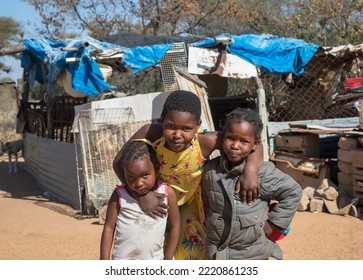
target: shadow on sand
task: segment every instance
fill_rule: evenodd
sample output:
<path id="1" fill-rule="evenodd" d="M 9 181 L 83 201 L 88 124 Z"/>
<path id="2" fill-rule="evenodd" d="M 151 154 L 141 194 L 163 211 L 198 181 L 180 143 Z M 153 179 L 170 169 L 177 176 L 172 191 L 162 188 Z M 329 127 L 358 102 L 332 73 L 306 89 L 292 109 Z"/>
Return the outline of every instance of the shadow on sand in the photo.
<path id="1" fill-rule="evenodd" d="M 2 161 L 4 162 L 0 162 L 0 190 L 9 193 L 10 197 L 22 199 L 27 199 L 31 197 L 45 198 L 43 195 L 43 190 L 39 186 L 37 179 L 25 170 L 25 162 L 19 162 L 19 168 L 17 173 L 8 173 L 8 162 Z"/>
<path id="2" fill-rule="evenodd" d="M 67 215 L 78 219 L 91 218 L 81 214 L 79 210 L 76 210 L 56 198 L 49 195 L 48 192 L 40 188 L 37 179 L 30 173 L 26 170 L 24 161 L 19 161 L 19 168 L 17 173 L 12 173 L 8 174 L 8 162 L 3 160 L 4 161 L 0 161 L 0 196 L 6 198 L 11 198 L 22 199 L 32 201 L 38 206 L 45 207 L 61 214 Z"/>

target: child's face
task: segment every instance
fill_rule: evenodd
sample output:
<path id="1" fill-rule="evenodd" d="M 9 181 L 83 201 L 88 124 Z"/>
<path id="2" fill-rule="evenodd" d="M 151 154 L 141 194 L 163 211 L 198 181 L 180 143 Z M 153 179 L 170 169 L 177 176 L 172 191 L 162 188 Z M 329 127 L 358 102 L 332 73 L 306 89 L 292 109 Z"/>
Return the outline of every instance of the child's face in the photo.
<path id="1" fill-rule="evenodd" d="M 167 148 L 175 152 L 180 152 L 185 150 L 190 147 L 191 142 L 193 138 L 197 132 L 200 126 L 200 122 L 198 123 L 195 118 L 195 115 L 193 113 L 177 111 L 174 110 L 167 113 L 164 118 L 162 125 L 163 125 L 163 135 L 165 139 Z"/>
<path id="2" fill-rule="evenodd" d="M 154 187 L 156 179 L 155 169 L 149 157 L 144 158 L 128 162 L 124 166 L 124 173 L 126 181 L 126 186 L 133 191 L 138 194 L 143 195 L 149 192 Z"/>
<path id="3" fill-rule="evenodd" d="M 253 125 L 247 122 L 231 122 L 228 127 L 224 133 L 223 144 L 223 149 L 230 162 L 232 166 L 236 165 L 240 163 L 251 153 L 251 151 L 255 150 L 258 143 L 254 135 L 255 129 Z"/>

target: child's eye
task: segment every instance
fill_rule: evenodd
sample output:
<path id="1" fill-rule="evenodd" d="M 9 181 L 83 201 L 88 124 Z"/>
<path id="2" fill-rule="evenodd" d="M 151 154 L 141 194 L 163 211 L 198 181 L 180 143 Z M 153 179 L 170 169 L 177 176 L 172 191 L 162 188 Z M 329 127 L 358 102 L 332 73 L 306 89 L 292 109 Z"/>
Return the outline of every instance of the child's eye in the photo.
<path id="1" fill-rule="evenodd" d="M 131 176 L 126 179 L 130 182 L 132 182 L 135 178 Z"/>
<path id="2" fill-rule="evenodd" d="M 189 132 L 192 131 L 192 128 L 187 128 L 189 127 L 185 128 L 184 129 L 185 132 Z"/>
<path id="3" fill-rule="evenodd" d="M 164 126 L 166 127 L 164 128 L 169 129 L 174 129 L 174 126 L 170 124 L 168 124 Z"/>
<path id="4" fill-rule="evenodd" d="M 150 174 L 144 174 L 143 177 L 144 179 L 148 179 L 149 175 Z"/>

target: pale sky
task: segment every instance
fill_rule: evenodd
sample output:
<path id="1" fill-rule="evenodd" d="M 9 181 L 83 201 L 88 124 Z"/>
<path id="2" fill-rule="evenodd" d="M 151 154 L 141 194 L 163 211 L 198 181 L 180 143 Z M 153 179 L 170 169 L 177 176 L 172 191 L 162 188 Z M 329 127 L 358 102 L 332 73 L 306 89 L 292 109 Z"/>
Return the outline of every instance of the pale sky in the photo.
<path id="1" fill-rule="evenodd" d="M 35 31 L 34 23 L 40 22 L 40 17 L 36 13 L 33 7 L 27 4 L 26 0 L 0 0 L 0 17 L 11 17 L 22 24 L 23 29 L 25 33 L 25 38 L 30 38 L 38 36 Z M 12 58 L 7 56 L 8 57 L 1 57 L 2 61 L 12 67 L 13 71 L 7 74 L 1 74 L 0 78 L 7 76 L 9 76 L 16 81 L 17 79 L 22 77 L 23 68 L 21 68 L 20 64 L 20 60 L 16 60 Z"/>

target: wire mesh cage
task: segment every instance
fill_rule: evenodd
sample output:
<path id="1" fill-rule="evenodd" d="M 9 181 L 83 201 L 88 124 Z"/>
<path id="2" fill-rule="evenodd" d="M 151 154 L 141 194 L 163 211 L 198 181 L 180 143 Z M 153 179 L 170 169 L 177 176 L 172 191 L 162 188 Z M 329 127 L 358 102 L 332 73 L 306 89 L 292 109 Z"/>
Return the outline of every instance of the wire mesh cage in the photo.
<path id="1" fill-rule="evenodd" d="M 330 55 L 323 52 L 318 52 L 311 60 L 305 68 L 304 73 L 299 76 L 291 74 L 280 75 L 278 74 L 265 74 L 262 78 L 266 95 L 266 106 L 269 113 L 269 121 L 287 121 L 304 120 L 357 117 L 359 113 L 354 106 L 355 101 L 363 96 L 363 89 L 352 90 L 347 87 L 347 82 L 348 78 L 359 77 L 363 76 L 363 68 L 358 66 L 363 62 L 355 61 L 358 59 L 353 52 L 352 55 L 336 56 Z"/>
<path id="2" fill-rule="evenodd" d="M 185 43 L 181 42 L 182 43 L 174 43 L 173 45 L 160 61 L 162 77 L 163 82 L 165 91 L 169 91 L 178 89 L 178 85 L 176 82 L 173 67 L 176 66 L 182 69 L 186 69 L 188 60 L 187 55 Z"/>
<path id="3" fill-rule="evenodd" d="M 94 207 L 99 210 L 106 205 L 116 185 L 120 183 L 113 170 L 112 163 L 114 158 L 119 150 L 136 131 L 143 125 L 150 122 L 135 122 L 132 108 L 107 108 L 99 109 L 81 110 L 78 121 L 79 131 L 77 135 L 80 147 L 77 151 L 77 157 L 81 158 L 82 166 L 82 176 L 84 179 L 86 191 L 86 199 L 89 199 Z"/>

